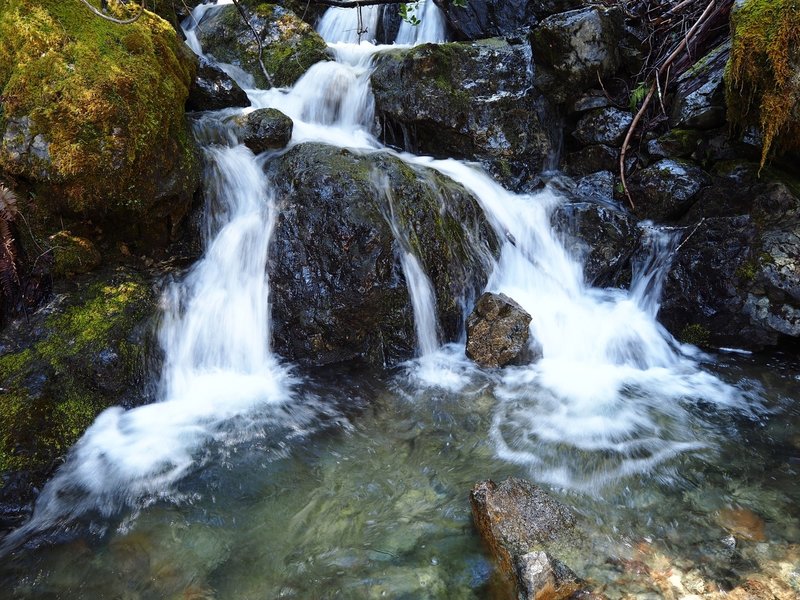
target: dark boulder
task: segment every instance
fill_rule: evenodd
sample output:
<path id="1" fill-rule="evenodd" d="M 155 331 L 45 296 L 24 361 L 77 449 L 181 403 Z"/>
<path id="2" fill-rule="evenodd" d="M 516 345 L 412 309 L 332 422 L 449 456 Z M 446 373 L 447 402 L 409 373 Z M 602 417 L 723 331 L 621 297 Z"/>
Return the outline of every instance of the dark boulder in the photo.
<path id="1" fill-rule="evenodd" d="M 553 15 L 543 20 L 533 31 L 531 35 L 534 62 L 537 68 L 536 83 L 554 102 L 561 103 L 573 99 L 590 86 L 595 85 L 598 79 L 613 75 L 620 65 L 620 55 L 619 48 L 622 36 L 622 12 L 616 8 L 589 7 Z"/>
<path id="2" fill-rule="evenodd" d="M 519 599 L 551 598 L 558 600 L 567 598 L 580 591 L 583 584 L 568 567 L 552 556 L 547 550 L 553 543 L 569 539 L 573 535 L 576 519 L 570 509 L 553 499 L 540 488 L 525 480 L 516 478 L 509 478 L 498 485 L 490 480 L 477 483 L 471 491 L 470 498 L 473 520 L 479 533 L 497 562 L 502 573 L 515 583 Z"/>
<path id="3" fill-rule="evenodd" d="M 300 144 L 268 164 L 277 188 L 279 211 L 269 258 L 274 348 L 288 359 L 323 364 L 359 358 L 379 366 L 411 357 L 415 343 L 413 316 L 409 295 L 398 257 L 400 252 L 411 251 L 418 259 L 433 285 L 442 340 L 456 340 L 462 332 L 462 306 L 486 281 L 488 246 L 496 247 L 496 242 L 475 199 L 461 186 L 432 170 L 412 167 L 386 152 L 362 155 L 320 144 Z M 401 239 L 393 234 L 392 214 Z"/>
<path id="4" fill-rule="evenodd" d="M 186 106 L 187 110 L 193 111 L 216 110 L 231 107 L 246 107 L 251 105 L 247 95 L 235 81 L 221 69 L 203 57 L 200 57 L 200 64 L 197 75 L 190 88 Z"/>
<path id="5" fill-rule="evenodd" d="M 518 304 L 506 295 L 487 292 L 481 295 L 467 321 L 466 355 L 480 366 L 487 367 L 500 367 L 512 364 L 520 364 L 531 358 L 528 346 L 530 315 Z"/>
<path id="6" fill-rule="evenodd" d="M 554 211 L 552 218 L 553 225 L 570 254 L 582 261 L 585 279 L 589 284 L 602 287 L 626 285 L 631 281 L 631 261 L 640 239 L 640 231 L 633 215 L 608 203 L 588 202 L 564 203 Z"/>
<path id="7" fill-rule="evenodd" d="M 286 8 L 272 4 L 260 4 L 255 9 L 248 11 L 249 23 L 258 34 L 263 46 L 262 59 L 271 81 L 264 76 L 258 61 L 258 45 L 250 28 L 241 18 L 235 6 L 229 5 L 209 10 L 196 28 L 197 37 L 206 53 L 211 55 L 217 60 L 235 65 L 253 76 L 257 86 L 263 88 L 289 86 L 293 84 L 315 63 L 329 59 L 325 42 L 310 26 Z"/>
<path id="8" fill-rule="evenodd" d="M 635 173 L 629 180 L 629 189 L 640 215 L 656 221 L 665 221 L 676 220 L 686 213 L 698 197 L 698 193 L 704 188 L 710 185 L 711 181 L 707 173 L 694 163 L 682 160 L 664 159 Z"/>
<path id="9" fill-rule="evenodd" d="M 521 188 L 530 183 L 542 169 L 552 148 L 547 132 L 540 119 L 539 112 L 544 107 L 532 88 L 530 50 L 526 44 L 512 44 L 500 39 L 490 39 L 470 44 L 458 43 L 427 45 L 381 53 L 376 59 L 372 83 L 377 113 L 387 142 L 414 152 L 437 156 L 479 160 L 508 187 Z"/>
<path id="10" fill-rule="evenodd" d="M 673 127 L 680 128 L 710 129 L 724 125 L 726 118 L 725 92 L 723 78 L 730 51 L 730 41 L 714 49 L 709 54 L 698 61 L 688 70 L 679 77 L 675 94 L 672 103 L 670 122 Z"/>
<path id="11" fill-rule="evenodd" d="M 568 154 L 565 161 L 565 169 L 568 174 L 575 176 L 586 176 L 596 172 L 607 171 L 613 172 L 619 169 L 619 165 L 620 149 L 601 144 L 584 147 Z"/>
<path id="12" fill-rule="evenodd" d="M 266 151 L 284 148 L 292 138 L 293 122 L 288 116 L 276 109 L 267 108 L 256 110 L 236 118 L 236 137 L 256 154 Z"/>
<path id="13" fill-rule="evenodd" d="M 719 167 L 713 186 L 705 190 L 686 218 L 686 237 L 677 252 L 672 269 L 666 280 L 659 318 L 676 336 L 687 342 L 758 349 L 776 344 L 785 339 L 800 337 L 800 199 L 797 181 L 776 172 L 763 172 L 759 178 L 757 163 L 735 163 Z"/>

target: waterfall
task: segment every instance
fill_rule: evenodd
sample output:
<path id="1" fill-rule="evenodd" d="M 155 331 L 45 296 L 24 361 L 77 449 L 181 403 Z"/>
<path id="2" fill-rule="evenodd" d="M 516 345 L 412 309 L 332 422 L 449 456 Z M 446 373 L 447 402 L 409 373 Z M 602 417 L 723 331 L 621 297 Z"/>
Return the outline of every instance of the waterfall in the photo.
<path id="1" fill-rule="evenodd" d="M 543 356 L 536 363 L 503 371 L 497 378 L 498 405 L 491 434 L 500 457 L 529 466 L 537 478 L 563 486 L 589 488 L 615 478 L 645 471 L 680 452 L 702 450 L 707 444 L 693 434 L 691 405 L 698 400 L 725 407 L 741 401 L 731 389 L 700 369 L 654 318 L 675 238 L 654 232 L 651 256 L 641 263 L 631 291 L 590 288 L 583 281 L 581 265 L 565 250 L 550 225 L 550 212 L 562 200 L 550 191 L 520 196 L 504 189 L 483 172 L 465 163 L 394 153 L 410 164 L 433 168 L 464 185 L 476 197 L 503 244 L 486 288 L 515 298 L 532 316 L 530 334 Z M 258 161 L 247 148 L 230 143 L 206 146 L 207 238 L 205 254 L 183 281 L 172 284 L 164 294 L 164 317 L 160 338 L 166 355 L 158 402 L 126 411 L 118 407 L 103 412 L 71 451 L 67 461 L 43 490 L 31 522 L 7 538 L 3 548 L 13 547 L 29 535 L 89 512 L 108 516 L 146 496 L 168 495 L 174 483 L 202 464 L 209 442 L 240 439 L 270 406 L 292 398 L 292 378 L 269 351 L 269 287 L 264 268 L 275 215 L 272 193 Z M 354 10 L 329 9 L 319 26 L 338 61 L 317 64 L 290 90 L 254 90 L 251 79 L 222 64 L 246 89 L 254 107 L 277 107 L 295 120 L 292 143 L 314 140 L 367 152 L 383 149 L 373 133 L 374 104 L 369 87 L 372 56 L 383 48 L 367 43 L 353 46 L 359 26 Z M 433 289 L 398 225 L 390 220 L 403 249 L 400 257 L 412 299 L 419 349 L 423 357 L 437 355 L 438 341 Z M 420 363 L 422 381 L 455 389 L 463 382 L 463 346 L 438 361 Z M 404 27 L 397 41 L 417 43 L 442 39 L 438 10 L 432 2 L 421 4 L 423 25 L 412 31 Z M 192 29 L 213 4 L 195 8 L 187 28 L 187 42 L 199 53 L 203 52 Z M 199 138 L 225 140 L 227 110 L 205 118 L 221 135 L 202 134 Z M 377 8 L 364 8 L 361 27 L 377 27 Z"/>
<path id="2" fill-rule="evenodd" d="M 432 42 L 437 43 L 446 42 L 446 25 L 443 13 L 432 0 L 421 0 L 414 11 L 414 14 L 421 23 L 413 25 L 406 21 L 402 21 L 394 43 L 413 45 Z"/>

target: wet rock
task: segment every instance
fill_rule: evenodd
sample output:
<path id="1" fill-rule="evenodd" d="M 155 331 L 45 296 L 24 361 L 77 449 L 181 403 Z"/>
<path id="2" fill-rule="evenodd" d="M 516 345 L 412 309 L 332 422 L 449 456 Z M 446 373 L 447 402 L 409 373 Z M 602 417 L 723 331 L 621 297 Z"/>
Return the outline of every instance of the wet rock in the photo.
<path id="1" fill-rule="evenodd" d="M 783 338 L 800 336 L 800 265 L 796 257 L 800 256 L 800 202 L 796 192 L 800 187 L 792 178 L 774 171 L 758 173 L 758 165 L 751 163 L 733 163 L 719 166 L 713 186 L 704 190 L 687 217 L 686 239 L 677 253 L 673 267 L 667 278 L 659 317 L 666 326 L 680 337 L 688 331 L 699 332 L 713 345 L 756 348 L 777 344 Z"/>
<path id="2" fill-rule="evenodd" d="M 512 364 L 520 364 L 530 358 L 528 349 L 529 327 L 531 316 L 518 304 L 506 295 L 487 292 L 481 295 L 467 321 L 466 355 L 478 364 L 485 367 L 500 367 Z"/>
<path id="3" fill-rule="evenodd" d="M 113 405 L 131 406 L 146 401 L 145 370 L 151 346 L 152 319 L 157 312 L 157 296 L 147 278 L 130 270 L 119 269 L 112 272 L 101 272 L 58 283 L 53 299 L 48 305 L 22 319 L 10 322 L 0 335 L 0 498 L 0 528 L 11 525 L 15 516 L 21 516 L 20 508 L 30 501 L 70 447 L 103 409 Z"/>
<path id="4" fill-rule="evenodd" d="M 631 259 L 638 247 L 641 234 L 633 215 L 612 205 L 593 202 L 574 202 L 561 205 L 553 213 L 552 222 L 562 239 L 567 250 L 582 261 L 584 268 L 584 276 L 588 284 L 602 287 L 626 285 L 631 279 Z"/>
<path id="5" fill-rule="evenodd" d="M 600 90 L 591 90 L 584 94 L 577 99 L 572 106 L 570 112 L 575 113 L 581 113 L 592 110 L 597 109 L 610 107 L 611 102 L 605 93 Z"/>
<path id="6" fill-rule="evenodd" d="M 757 542 L 763 542 L 767 540 L 764 530 L 765 525 L 763 520 L 757 515 L 748 509 L 742 508 L 725 508 L 717 512 L 717 521 L 719 525 L 733 534 L 737 538 Z"/>
<path id="7" fill-rule="evenodd" d="M 602 144 L 613 146 L 620 146 L 633 119 L 630 112 L 611 107 L 591 111 L 580 119 L 572 135 L 581 145 Z"/>
<path id="8" fill-rule="evenodd" d="M 256 154 L 269 150 L 284 148 L 289 142 L 292 136 L 293 122 L 288 116 L 276 109 L 266 108 L 256 110 L 237 118 L 237 138 Z"/>
<path id="9" fill-rule="evenodd" d="M 525 44 L 511 44 L 499 38 L 472 43 L 455 43 L 420 46 L 381 53 L 376 59 L 372 81 L 377 113 L 386 141 L 411 151 L 441 157 L 454 157 L 482 161 L 507 187 L 520 188 L 534 180 L 544 165 L 550 150 L 550 141 L 538 114 L 541 99 L 533 92 L 530 67 L 530 48 Z"/>
<path id="10" fill-rule="evenodd" d="M 657 221 L 674 220 L 685 214 L 697 198 L 699 190 L 711 184 L 709 176 L 698 166 L 688 161 L 664 159 L 637 172 L 629 179 L 629 189 L 639 212 L 646 217 Z"/>
<path id="11" fill-rule="evenodd" d="M 580 590 L 583 585 L 569 569 L 546 552 L 547 546 L 551 543 L 567 536 L 575 525 L 575 517 L 568 508 L 557 502 L 536 486 L 525 480 L 510 477 L 498 485 L 490 480 L 477 483 L 469 494 L 474 524 L 504 574 L 515 583 L 520 598 L 567 598 Z"/>
<path id="12" fill-rule="evenodd" d="M 622 12 L 614 8 L 589 7 L 553 15 L 543 20 L 534 30 L 531 37 L 534 61 L 538 68 L 536 84 L 556 102 L 562 103 L 576 96 L 583 90 L 596 83 L 598 79 L 612 75 L 620 65 L 619 46 L 622 34 Z"/>
<path id="13" fill-rule="evenodd" d="M 260 36 L 263 49 L 262 58 L 271 82 L 264 75 L 258 62 L 258 45 L 249 27 L 242 20 L 235 6 L 227 5 L 208 11 L 195 30 L 205 52 L 220 61 L 235 65 L 253 76 L 256 85 L 261 88 L 291 86 L 315 63 L 329 59 L 325 42 L 311 27 L 286 8 L 272 4 L 261 4 L 247 12 L 250 24 Z"/>
<path id="14" fill-rule="evenodd" d="M 730 52 L 730 40 L 716 48 L 696 63 L 679 78 L 673 102 L 673 107 L 670 120 L 673 127 L 682 128 L 709 129 L 721 126 L 725 123 L 726 106 L 723 76 Z"/>
<path id="15" fill-rule="evenodd" d="M 697 149 L 702 137 L 702 132 L 696 130 L 678 129 L 670 129 L 668 132 L 656 139 L 649 141 L 647 145 L 648 154 L 653 157 L 658 158 L 689 158 Z"/>
<path id="16" fill-rule="evenodd" d="M 197 111 L 214 110 L 231 107 L 245 107 L 250 106 L 250 102 L 246 94 L 236 82 L 224 71 L 203 57 L 200 57 L 200 64 L 197 75 L 191 86 L 186 106 L 187 110 Z"/>
<path id="17" fill-rule="evenodd" d="M 570 153 L 567 155 L 565 168 L 570 175 L 577 176 L 583 176 L 602 171 L 608 171 L 615 172 L 618 168 L 620 153 L 619 149 L 604 145 L 592 145 Z"/>
<path id="18" fill-rule="evenodd" d="M 300 144 L 268 164 L 278 188 L 279 211 L 269 258 L 274 347 L 283 357 L 304 362 L 329 363 L 359 358 L 378 366 L 411 357 L 415 342 L 412 307 L 398 258 L 401 251 L 410 250 L 419 260 L 433 285 L 443 341 L 457 339 L 462 329 L 461 305 L 485 283 L 488 246 L 496 247 L 496 241 L 476 201 L 461 186 L 431 170 L 412 167 L 386 153 L 362 155 L 320 144 Z M 405 240 L 396 241 L 389 221 L 392 213 Z"/>

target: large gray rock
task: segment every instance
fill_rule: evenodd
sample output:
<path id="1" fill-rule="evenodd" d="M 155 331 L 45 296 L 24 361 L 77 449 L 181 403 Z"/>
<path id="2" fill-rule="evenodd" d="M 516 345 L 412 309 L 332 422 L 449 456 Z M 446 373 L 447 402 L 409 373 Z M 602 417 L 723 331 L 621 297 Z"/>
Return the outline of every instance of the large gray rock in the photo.
<path id="1" fill-rule="evenodd" d="M 709 129 L 725 125 L 726 113 L 725 93 L 723 78 L 730 51 L 730 40 L 713 50 L 680 76 L 673 101 L 670 122 L 674 128 L 686 128 Z"/>
<path id="2" fill-rule="evenodd" d="M 376 59 L 372 82 L 377 114 L 387 141 L 412 151 L 437 156 L 481 160 L 505 185 L 519 189 L 534 180 L 547 160 L 551 146 L 546 129 L 539 119 L 540 100 L 532 88 L 530 49 L 526 44 L 511 44 L 499 38 L 469 44 L 465 43 L 426 45 L 381 53 Z"/>
<path id="3" fill-rule="evenodd" d="M 262 59 L 273 85 L 279 87 L 292 85 L 315 63 L 329 59 L 325 42 L 310 26 L 286 8 L 272 4 L 262 4 L 248 11 L 249 21 L 261 39 L 263 48 Z M 264 75 L 258 62 L 258 45 L 251 30 L 241 18 L 235 6 L 226 5 L 208 11 L 197 27 L 196 34 L 205 52 L 220 61 L 238 66 L 253 76 L 257 87 L 269 89 L 270 83 Z"/>
<path id="4" fill-rule="evenodd" d="M 531 316 L 518 304 L 506 295 L 487 292 L 480 297 L 467 321 L 466 355 L 478 364 L 485 367 L 501 367 L 510 364 L 519 364 L 529 358 L 528 343 Z"/>
<path id="5" fill-rule="evenodd" d="M 269 163 L 280 207 L 271 245 L 269 260 L 274 347 L 285 358 L 321 364 L 360 358 L 378 367 L 412 356 L 415 343 L 412 306 L 398 257 L 401 250 L 414 252 L 433 284 L 443 342 L 457 339 L 462 331 L 462 306 L 485 282 L 489 248 L 498 245 L 476 201 L 462 186 L 429 169 L 413 168 L 387 153 L 359 154 L 320 144 L 300 144 Z M 396 240 L 389 220 L 392 214 L 403 239 Z"/>
<path id="6" fill-rule="evenodd" d="M 634 118 L 630 112 L 611 107 L 594 110 L 581 117 L 572 135 L 582 145 L 600 144 L 620 146 Z"/>
<path id="7" fill-rule="evenodd" d="M 562 103 L 575 98 L 582 90 L 596 84 L 597 80 L 612 75 L 620 65 L 619 47 L 622 35 L 622 12 L 616 8 L 589 7 L 553 15 L 543 20 L 533 31 L 531 37 L 534 61 L 537 67 L 536 84 L 556 102 Z"/>
<path id="8" fill-rule="evenodd" d="M 546 494 L 542 489 L 523 479 L 509 478 L 498 485 L 490 480 L 477 483 L 469 494 L 474 524 L 502 571 L 516 586 L 519 599 L 551 598 L 558 600 L 568 598 L 580 590 L 583 584 L 570 570 L 546 551 L 553 542 L 569 538 L 577 520 L 569 509 Z"/>
<path id="9" fill-rule="evenodd" d="M 293 128 L 293 122 L 288 116 L 276 109 L 266 108 L 256 110 L 236 119 L 237 126 L 236 131 L 237 138 L 256 154 L 269 150 L 284 148 L 291 139 Z"/>
<path id="10" fill-rule="evenodd" d="M 199 57 L 199 69 L 190 89 L 186 105 L 187 110 L 195 111 L 214 110 L 231 107 L 245 107 L 251 105 L 247 95 L 235 81 L 221 69 L 203 57 Z"/>
<path id="11" fill-rule="evenodd" d="M 697 165 L 689 161 L 664 159 L 635 173 L 629 180 L 629 189 L 639 212 L 644 217 L 658 221 L 676 220 L 688 211 L 697 198 L 699 191 L 711 183 L 709 176 Z"/>
<path id="12" fill-rule="evenodd" d="M 721 166 L 713 186 L 705 190 L 686 218 L 686 236 L 675 257 L 673 267 L 666 280 L 659 318 L 679 338 L 693 343 L 758 349 L 777 344 L 782 340 L 800 337 L 800 201 L 797 182 L 775 173 L 762 173 L 759 178 L 757 164 L 738 163 Z"/>

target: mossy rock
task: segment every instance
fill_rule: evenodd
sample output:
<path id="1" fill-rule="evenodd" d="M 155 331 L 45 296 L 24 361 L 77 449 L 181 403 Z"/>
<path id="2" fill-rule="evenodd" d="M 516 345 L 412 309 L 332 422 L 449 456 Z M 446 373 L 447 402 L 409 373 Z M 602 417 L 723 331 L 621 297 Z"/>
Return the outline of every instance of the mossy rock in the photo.
<path id="1" fill-rule="evenodd" d="M 199 158 L 184 117 L 184 105 L 196 68 L 196 61 L 170 24 L 149 11 L 131 25 L 118 25 L 94 16 L 81 3 L 56 0 L 5 0 L 0 16 L 0 95 L 4 99 L 0 119 L 0 169 L 32 186 L 37 207 L 51 215 L 110 221 L 122 232 L 138 233 L 131 225 L 145 223 L 148 230 L 155 225 L 169 231 L 186 213 L 199 182 Z M 123 13 L 134 8 L 117 7 Z"/>
<path id="2" fill-rule="evenodd" d="M 778 154 L 800 150 L 800 55 L 800 0 L 748 0 L 735 7 L 731 15 L 732 47 L 725 74 L 728 121 L 741 130 L 756 127 L 760 129 L 763 136 L 761 164 L 765 163 L 771 152 Z"/>
<path id="3" fill-rule="evenodd" d="M 318 62 L 330 59 L 325 41 L 308 25 L 287 8 L 273 4 L 262 3 L 251 7 L 248 14 L 250 24 L 260 37 L 263 50 L 262 59 L 269 76 L 269 80 L 264 76 L 258 61 L 258 45 L 251 30 L 241 17 L 235 6 L 225 6 L 208 12 L 197 28 L 197 35 L 204 51 L 218 60 L 236 65 L 253 75 L 256 86 L 262 88 L 291 86 L 311 67 Z"/>
<path id="4" fill-rule="evenodd" d="M 156 310 L 156 296 L 150 283 L 142 276 L 130 270 L 118 270 L 73 281 L 59 292 L 51 303 L 25 320 L 12 323 L 0 339 L 0 504 L 28 502 L 35 486 L 41 485 L 67 451 L 101 411 L 112 405 L 141 403 L 144 398 L 145 351 L 150 330 L 151 318 Z"/>
<path id="5" fill-rule="evenodd" d="M 66 277 L 77 274 L 87 273 L 95 269 L 101 262 L 102 258 L 100 253 L 92 242 L 88 239 L 76 236 L 67 231 L 61 231 L 49 237 L 49 243 L 52 250 L 54 266 L 53 273 L 56 277 Z"/>

